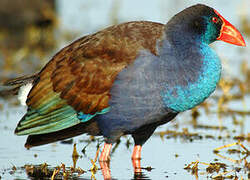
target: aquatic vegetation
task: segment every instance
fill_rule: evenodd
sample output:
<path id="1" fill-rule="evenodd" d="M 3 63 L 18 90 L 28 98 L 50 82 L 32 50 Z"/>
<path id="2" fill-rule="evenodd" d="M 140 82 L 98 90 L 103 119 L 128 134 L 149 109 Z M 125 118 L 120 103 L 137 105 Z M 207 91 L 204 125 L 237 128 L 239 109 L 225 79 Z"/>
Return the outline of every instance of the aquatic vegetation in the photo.
<path id="1" fill-rule="evenodd" d="M 236 142 L 234 143 L 225 145 L 214 149 L 214 153 L 219 157 L 223 159 L 225 159 L 231 162 L 237 166 L 230 166 L 225 163 L 217 162 L 212 162 L 208 163 L 197 160 L 194 162 L 189 163 L 184 169 L 192 173 L 198 180 L 199 174 L 205 175 L 203 174 L 205 174 L 214 179 L 243 179 L 243 175 L 247 170 L 248 172 L 248 178 L 250 174 L 249 171 L 249 163 L 246 158 L 250 155 L 250 151 L 240 142 Z M 233 150 L 229 149 L 226 153 L 230 155 L 233 151 L 233 153 L 239 153 L 245 156 L 239 160 L 235 160 L 227 156 L 225 156 L 221 155 L 219 151 L 220 151 L 225 148 L 231 147 L 237 145 L 241 147 L 242 149 Z M 203 170 L 201 166 L 205 166 L 205 170 L 203 167 Z"/>

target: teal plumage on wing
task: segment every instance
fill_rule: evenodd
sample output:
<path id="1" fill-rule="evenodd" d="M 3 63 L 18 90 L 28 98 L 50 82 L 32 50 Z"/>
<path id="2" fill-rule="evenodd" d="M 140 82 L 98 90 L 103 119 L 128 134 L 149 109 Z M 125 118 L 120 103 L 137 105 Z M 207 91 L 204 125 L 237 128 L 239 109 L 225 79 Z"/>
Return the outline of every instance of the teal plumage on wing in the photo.
<path id="1" fill-rule="evenodd" d="M 64 100 L 62 100 L 59 96 L 59 94 L 56 95 L 46 101 L 42 104 L 40 106 L 38 109 L 28 109 L 28 112 L 26 114 L 19 123 L 17 129 L 16 128 L 17 135 L 24 135 L 31 134 L 29 135 L 49 133 L 61 130 L 67 128 L 71 127 L 82 122 L 86 122 L 88 121 L 98 114 L 103 114 L 108 112 L 110 108 L 106 108 L 101 111 L 102 112 L 97 112 L 94 114 L 85 114 L 81 112 L 78 112 L 75 110 L 69 105 L 65 104 Z"/>

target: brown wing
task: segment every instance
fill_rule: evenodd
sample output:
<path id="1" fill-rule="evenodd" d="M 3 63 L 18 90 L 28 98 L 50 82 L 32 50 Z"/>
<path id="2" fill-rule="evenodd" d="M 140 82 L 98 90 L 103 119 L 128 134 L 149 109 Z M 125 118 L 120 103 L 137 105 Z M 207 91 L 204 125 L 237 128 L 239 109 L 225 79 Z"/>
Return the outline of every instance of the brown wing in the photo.
<path id="1" fill-rule="evenodd" d="M 108 103 L 110 96 L 109 92 L 118 73 L 129 64 L 135 60 L 140 50 L 145 49 L 157 54 L 156 46 L 157 42 L 161 38 L 164 27 L 164 25 L 157 23 L 141 21 L 142 22 L 130 22 L 110 27 L 92 35 L 86 36 L 74 42 L 57 53 L 47 65 L 42 70 L 39 75 L 39 77 L 28 96 L 27 105 L 33 108 L 40 107 L 44 103 L 44 99 L 48 99 L 48 96 L 55 96 L 59 94 L 63 100 L 62 103 L 66 103 L 72 106 L 76 111 L 80 111 L 86 114 L 93 114 L 109 106 Z"/>

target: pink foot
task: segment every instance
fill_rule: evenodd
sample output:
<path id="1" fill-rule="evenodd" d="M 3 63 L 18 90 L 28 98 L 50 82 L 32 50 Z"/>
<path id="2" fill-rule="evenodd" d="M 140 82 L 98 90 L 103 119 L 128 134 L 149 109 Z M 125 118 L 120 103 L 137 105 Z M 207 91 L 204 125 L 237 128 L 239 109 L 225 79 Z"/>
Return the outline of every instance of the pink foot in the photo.
<path id="1" fill-rule="evenodd" d="M 142 172 L 141 167 L 141 161 L 140 163 L 141 157 L 141 152 L 142 146 L 138 145 L 134 145 L 136 146 L 134 147 L 132 157 L 131 157 L 134 170 L 134 173 L 138 173 L 137 174 Z"/>
<path id="2" fill-rule="evenodd" d="M 105 143 L 103 149 L 99 158 L 99 163 L 102 171 L 103 177 L 106 180 L 110 180 L 111 178 L 111 172 L 109 164 L 110 158 L 110 154 L 112 146 L 112 144 L 109 144 Z"/>
<path id="3" fill-rule="evenodd" d="M 110 159 L 110 154 L 112 146 L 112 144 L 105 143 L 103 149 L 101 153 L 101 157 L 100 155 L 99 160 L 100 161 L 104 162 L 105 161 L 109 161 Z"/>

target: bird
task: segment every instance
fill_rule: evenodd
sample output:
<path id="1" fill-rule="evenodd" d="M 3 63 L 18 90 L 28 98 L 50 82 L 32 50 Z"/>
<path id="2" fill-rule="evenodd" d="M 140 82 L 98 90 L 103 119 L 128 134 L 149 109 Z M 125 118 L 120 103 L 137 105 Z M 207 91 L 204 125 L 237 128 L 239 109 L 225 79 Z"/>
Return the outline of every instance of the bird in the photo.
<path id="1" fill-rule="evenodd" d="M 140 159 L 142 147 L 158 127 L 174 119 L 178 114 L 196 107 L 213 93 L 220 79 L 222 69 L 220 60 L 217 54 L 209 45 L 218 40 L 239 46 L 247 46 L 240 32 L 220 14 L 213 8 L 203 4 L 196 4 L 185 9 L 175 15 L 165 24 L 147 21 L 133 21 L 111 26 L 92 34 L 80 38 L 62 49 L 43 67 L 41 71 L 31 76 L 23 77 L 11 81 L 6 84 L 21 84 L 24 92 L 19 94 L 27 96 L 26 101 L 27 111 L 17 125 L 15 135 L 29 135 L 24 146 L 28 148 L 53 142 L 77 136 L 85 133 L 94 136 L 103 136 L 105 142 L 99 160 L 104 162 L 109 160 L 112 146 L 122 135 L 132 135 L 134 142 L 134 148 L 132 154 L 132 159 Z"/>

